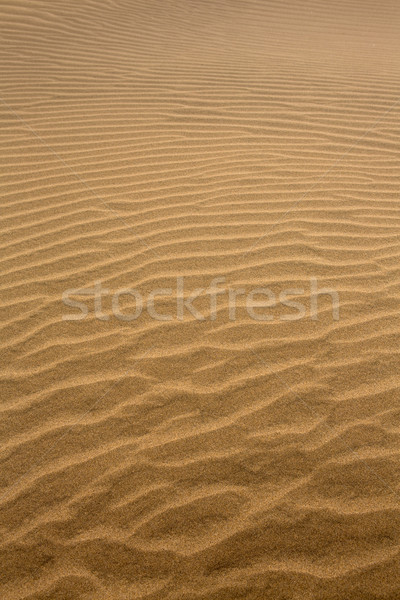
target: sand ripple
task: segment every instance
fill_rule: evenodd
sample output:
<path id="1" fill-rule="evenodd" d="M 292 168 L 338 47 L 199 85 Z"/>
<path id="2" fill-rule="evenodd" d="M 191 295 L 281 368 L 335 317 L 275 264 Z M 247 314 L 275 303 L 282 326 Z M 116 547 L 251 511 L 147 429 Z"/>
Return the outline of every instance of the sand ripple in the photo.
<path id="1" fill-rule="evenodd" d="M 394 600 L 400 598 L 400 436 L 399 345 L 400 255 L 399 166 L 400 66 L 398 58 L 399 15 L 397 2 L 176 0 L 3 0 L 0 6 L 1 231 L 0 238 L 1 389 L 0 422 L 0 598 L 7 600 L 129 599 L 168 600 Z M 207 320 L 155 321 L 146 314 L 133 322 L 94 319 L 92 311 L 84 321 L 64 321 L 63 290 L 92 286 L 97 279 L 112 290 L 130 286 L 146 294 L 154 288 L 176 288 L 176 277 L 184 277 L 187 295 L 223 275 L 231 288 L 306 288 L 311 276 L 340 294 L 340 321 L 333 321 L 329 301 L 320 300 L 317 320 L 282 321 L 254 322 L 239 301 L 235 321 L 229 320 L 227 297 L 219 297 L 216 321 L 211 320 L 206 297 L 198 299 Z M 161 312 L 172 309 L 175 295 L 160 300 Z"/>

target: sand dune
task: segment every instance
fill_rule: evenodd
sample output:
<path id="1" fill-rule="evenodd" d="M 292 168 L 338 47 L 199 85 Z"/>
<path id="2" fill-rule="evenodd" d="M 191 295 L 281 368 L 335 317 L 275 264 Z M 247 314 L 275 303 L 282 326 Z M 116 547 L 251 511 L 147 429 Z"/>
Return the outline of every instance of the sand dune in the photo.
<path id="1" fill-rule="evenodd" d="M 0 598 L 6 600 L 128 599 L 167 600 L 394 600 L 400 598 L 400 431 L 399 344 L 400 256 L 399 165 L 400 69 L 398 36 L 400 7 L 397 1 L 247 0 L 3 0 L 0 5 L 0 161 L 1 232 L 0 237 L 1 388 L 0 453 Z M 274 291 L 303 289 L 296 299 L 305 305 L 302 319 L 288 320 L 286 304 L 268 308 L 269 321 L 250 318 L 244 295 L 259 287 Z M 115 318 L 110 295 L 124 288 L 136 289 L 145 298 L 157 289 L 156 311 L 170 320 L 156 320 L 146 310 L 134 321 Z M 86 319 L 65 320 L 66 313 L 80 313 L 61 301 L 65 289 L 91 289 L 98 281 L 111 292 L 103 298 L 102 319 L 96 318 L 93 298 L 88 291 Z M 179 277 L 184 283 L 183 300 L 223 276 L 226 293 L 218 294 L 214 313 L 206 290 L 193 303 L 203 320 L 187 311 L 178 319 Z M 313 319 L 310 280 L 338 292 L 341 318 L 334 320 L 330 296 L 320 296 Z M 126 293 L 119 306 L 123 315 L 135 308 L 135 299 Z M 242 290 L 232 320 L 228 290 Z"/>

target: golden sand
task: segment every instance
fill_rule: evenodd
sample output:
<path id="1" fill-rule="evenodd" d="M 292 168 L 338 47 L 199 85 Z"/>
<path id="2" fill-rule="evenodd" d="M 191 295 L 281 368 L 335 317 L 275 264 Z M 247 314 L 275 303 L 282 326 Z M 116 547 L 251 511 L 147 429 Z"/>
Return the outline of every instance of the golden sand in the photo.
<path id="1" fill-rule="evenodd" d="M 385 0 L 1 0 L 0 7 L 1 313 L 0 600 L 398 600 L 400 596 L 400 404 L 399 381 L 400 303 L 399 118 L 400 114 L 399 1 Z M 285 305 L 270 309 L 271 320 L 250 319 L 243 296 L 238 298 L 235 319 L 230 319 L 227 293 L 218 295 L 215 318 L 211 318 L 207 292 L 195 301 L 203 321 L 186 312 L 182 319 L 156 320 L 147 312 L 128 322 L 112 315 L 111 296 L 103 296 L 103 319 L 95 318 L 92 297 L 85 320 L 66 320 L 62 295 L 67 289 L 92 288 L 98 281 L 111 292 L 132 287 L 146 297 L 157 287 L 173 291 L 157 297 L 157 311 L 166 315 L 175 310 L 178 278 L 183 278 L 186 296 L 224 276 L 226 289 L 268 287 L 278 296 L 281 290 L 304 288 L 304 318 L 283 320 Z M 311 318 L 310 279 L 340 295 L 340 319 L 334 320 L 329 296 L 319 298 L 317 318 Z M 121 297 L 121 313 L 133 309 L 133 296 Z"/>

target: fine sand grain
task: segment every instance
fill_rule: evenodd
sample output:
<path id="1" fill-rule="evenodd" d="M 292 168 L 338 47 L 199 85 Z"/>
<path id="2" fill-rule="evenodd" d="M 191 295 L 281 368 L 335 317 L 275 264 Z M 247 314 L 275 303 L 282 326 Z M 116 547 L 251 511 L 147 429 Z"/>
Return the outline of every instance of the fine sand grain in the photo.
<path id="1" fill-rule="evenodd" d="M 1 217 L 0 247 L 1 379 L 0 460 L 0 600 L 398 600 L 400 596 L 400 201 L 400 65 L 399 46 L 400 2 L 392 0 L 0 0 L 0 183 Z M 238 296 L 235 319 L 230 318 L 227 293 L 219 293 L 214 315 L 207 291 L 194 301 L 203 321 L 189 313 L 162 321 L 145 312 L 130 322 L 113 315 L 110 294 L 103 297 L 103 318 L 95 317 L 93 296 L 87 295 L 88 316 L 82 320 L 65 320 L 65 315 L 80 313 L 62 302 L 64 290 L 102 286 L 111 292 L 131 287 L 145 298 L 155 289 L 173 289 L 155 299 L 159 314 L 176 312 L 179 277 L 183 278 L 185 299 L 218 276 L 229 289 L 269 287 L 277 297 L 282 290 L 303 288 L 304 318 L 287 320 L 287 306 L 268 307 L 269 320 L 250 319 L 243 295 Z M 330 295 L 319 296 L 316 318 L 312 318 L 310 280 L 340 296 L 340 318 L 334 320 Z M 121 296 L 121 313 L 136 308 L 133 295 Z"/>

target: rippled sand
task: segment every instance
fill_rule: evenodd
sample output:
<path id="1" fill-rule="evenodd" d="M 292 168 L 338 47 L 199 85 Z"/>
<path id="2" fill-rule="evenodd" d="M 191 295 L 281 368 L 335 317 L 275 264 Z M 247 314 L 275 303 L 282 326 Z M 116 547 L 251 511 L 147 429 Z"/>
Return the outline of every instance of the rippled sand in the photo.
<path id="1" fill-rule="evenodd" d="M 400 246 L 399 165 L 400 69 L 399 46 L 400 5 L 397 1 L 249 0 L 2 0 L 0 7 L 0 134 L 1 263 L 0 578 L 0 600 L 396 600 L 400 598 L 400 417 L 399 368 Z M 304 289 L 305 317 L 284 321 L 285 305 L 269 309 L 270 321 L 252 320 L 240 296 L 234 321 L 229 317 L 227 293 L 218 295 L 214 320 L 207 292 L 194 302 L 205 317 L 201 322 L 186 310 L 183 320 L 156 321 L 146 311 L 136 320 L 124 321 L 112 315 L 110 295 L 103 298 L 103 320 L 95 318 L 93 298 L 86 300 L 89 313 L 85 320 L 65 321 L 65 313 L 80 313 L 61 302 L 65 289 L 92 288 L 96 281 L 112 291 L 132 287 L 145 297 L 156 288 L 172 288 L 172 294 L 157 297 L 157 311 L 171 315 L 177 302 L 177 277 L 184 277 L 185 297 L 223 276 L 226 288 Z M 329 296 L 319 297 L 316 319 L 310 315 L 310 279 L 340 294 L 340 319 L 334 320 Z M 123 313 L 134 308 L 134 298 L 120 298 Z"/>

